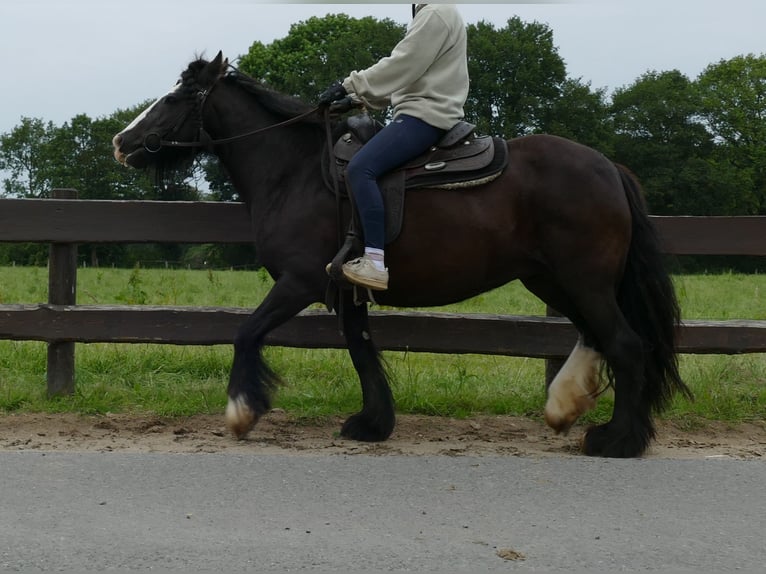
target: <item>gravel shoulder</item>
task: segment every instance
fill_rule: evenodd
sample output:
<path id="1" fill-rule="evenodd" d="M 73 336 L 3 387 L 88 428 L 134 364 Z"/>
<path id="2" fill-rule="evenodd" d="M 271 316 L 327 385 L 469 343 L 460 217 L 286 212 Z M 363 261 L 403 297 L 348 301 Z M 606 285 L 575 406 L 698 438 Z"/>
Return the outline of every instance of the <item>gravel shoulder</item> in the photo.
<path id="1" fill-rule="evenodd" d="M 345 440 L 337 434 L 343 419 L 334 418 L 317 422 L 294 419 L 277 409 L 262 420 L 246 441 L 236 441 L 226 431 L 222 416 L 163 417 L 135 414 L 89 415 L 20 413 L 0 416 L 0 451 L 38 450 L 42 451 L 192 453 L 218 453 L 223 452 L 302 455 L 336 455 L 341 454 L 483 456 L 498 455 L 540 457 L 579 456 L 579 442 L 586 427 L 577 426 L 566 436 L 557 436 L 541 422 L 527 418 L 503 416 L 480 416 L 462 420 L 414 415 L 399 415 L 395 434 L 385 443 L 368 444 Z M 679 428 L 671 423 L 660 422 L 657 439 L 647 454 L 647 458 L 690 459 L 717 458 L 756 459 L 766 457 L 766 423 L 731 424 L 712 422 L 691 430 Z"/>

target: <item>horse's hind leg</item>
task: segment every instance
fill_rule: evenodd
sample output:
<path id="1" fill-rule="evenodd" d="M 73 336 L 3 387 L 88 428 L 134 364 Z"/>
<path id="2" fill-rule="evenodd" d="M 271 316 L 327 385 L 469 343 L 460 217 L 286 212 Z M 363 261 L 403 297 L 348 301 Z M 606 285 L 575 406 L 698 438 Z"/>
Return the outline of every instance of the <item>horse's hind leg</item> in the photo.
<path id="1" fill-rule="evenodd" d="M 612 418 L 608 423 L 588 428 L 582 444 L 583 452 L 587 455 L 623 458 L 634 457 L 642 455 L 655 435 L 651 414 L 651 406 L 645 396 L 644 389 L 646 385 L 644 346 L 642 340 L 628 325 L 620 312 L 618 318 L 609 335 L 601 338 L 604 343 L 603 350 L 606 361 L 612 373 L 614 384 L 614 408 Z"/>
<path id="2" fill-rule="evenodd" d="M 582 413 L 590 407 L 599 387 L 597 372 L 601 357 L 605 360 L 613 375 L 615 402 L 613 416 L 608 423 L 589 429 L 583 441 L 583 451 L 590 455 L 610 457 L 632 457 L 642 455 L 654 435 L 649 406 L 642 393 L 645 374 L 643 347 L 640 337 L 631 329 L 617 304 L 613 290 L 606 287 L 599 292 L 594 286 L 569 286 L 568 291 L 560 287 L 550 278 L 537 281 L 523 281 L 529 290 L 571 319 L 582 335 L 566 363 L 549 387 L 545 415 L 547 423 L 559 432 L 567 430 Z"/>
<path id="3" fill-rule="evenodd" d="M 594 408 L 600 387 L 600 369 L 602 361 L 602 354 L 594 348 L 593 343 L 581 333 L 573 350 L 547 388 L 547 398 L 544 415 L 547 424 L 558 433 L 566 433 L 581 415 Z M 555 281 L 549 277 L 523 280 L 525 286 L 542 300 L 568 317 L 577 325 L 581 324 L 580 315 L 572 300 L 563 289 L 557 287 Z"/>
<path id="4" fill-rule="evenodd" d="M 586 339 L 592 339 L 603 356 L 612 375 L 614 390 L 614 408 L 612 418 L 608 423 L 590 428 L 583 439 L 582 449 L 587 455 L 624 458 L 639 456 L 644 453 L 654 435 L 654 430 L 651 418 L 651 407 L 644 393 L 646 372 L 643 342 L 637 333 L 631 328 L 619 307 L 612 291 L 606 288 L 602 293 L 591 291 L 580 299 L 581 303 L 578 307 L 583 321 L 582 329 L 586 334 Z"/>
<path id="5" fill-rule="evenodd" d="M 348 418 L 342 426 L 341 435 L 354 440 L 373 442 L 386 440 L 393 431 L 395 423 L 395 415 L 393 398 L 379 354 L 370 337 L 367 305 L 354 305 L 351 296 L 346 291 L 343 312 L 343 320 L 344 332 L 351 358 L 360 380 L 362 392 L 363 406 L 361 411 Z"/>

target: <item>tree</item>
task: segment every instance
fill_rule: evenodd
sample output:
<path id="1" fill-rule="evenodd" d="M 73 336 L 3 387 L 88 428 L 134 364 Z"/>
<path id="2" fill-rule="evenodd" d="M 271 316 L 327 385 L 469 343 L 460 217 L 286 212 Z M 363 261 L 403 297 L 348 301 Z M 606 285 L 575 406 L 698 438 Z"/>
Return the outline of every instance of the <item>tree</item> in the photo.
<path id="1" fill-rule="evenodd" d="M 524 23 L 517 16 L 509 19 L 505 28 L 497 29 L 490 23 L 481 22 L 467 26 L 468 42 L 468 63 L 471 86 L 466 108 L 466 116 L 477 125 L 482 133 L 502 135 L 508 138 L 535 132 L 547 131 L 551 118 L 550 111 L 561 94 L 563 84 L 566 79 L 565 65 L 553 44 L 553 33 L 547 25 L 538 23 Z"/>
<path id="2" fill-rule="evenodd" d="M 241 201 L 238 193 L 231 183 L 230 179 L 224 167 L 218 159 L 211 156 L 203 157 L 202 164 L 205 174 L 205 178 L 208 184 L 211 198 L 216 201 L 232 202 L 233 201 Z"/>
<path id="3" fill-rule="evenodd" d="M 135 109 L 116 112 L 110 117 L 93 120 L 82 113 L 60 126 L 37 119 L 23 118 L 21 124 L 9 133 L 0 136 L 0 169 L 7 171 L 10 176 L 3 183 L 6 194 L 24 197 L 47 197 L 52 188 L 75 188 L 82 199 L 132 199 L 149 197 L 155 194 L 153 184 L 144 172 L 123 169 L 113 160 L 111 138 L 139 112 Z"/>
<path id="4" fill-rule="evenodd" d="M 109 181 L 109 174 L 115 169 L 114 160 L 110 156 L 111 144 L 108 149 L 104 142 L 100 141 L 93 122 L 87 115 L 82 114 L 74 117 L 60 127 L 52 129 L 49 141 L 43 147 L 45 155 L 49 158 L 46 170 L 47 179 L 56 187 L 74 188 L 78 190 L 78 195 L 81 199 L 108 198 L 113 195 Z"/>
<path id="5" fill-rule="evenodd" d="M 697 82 L 701 100 L 701 113 L 705 123 L 716 142 L 716 160 L 721 165 L 729 165 L 747 175 L 751 181 L 751 206 L 742 206 L 742 213 L 766 213 L 766 56 L 757 57 L 751 54 L 740 56 L 708 66 L 700 75 Z"/>
<path id="6" fill-rule="evenodd" d="M 729 214 L 745 208 L 750 201 L 748 194 L 741 187 L 733 188 L 731 182 L 743 180 L 714 158 L 715 146 L 700 117 L 700 96 L 695 84 L 678 70 L 646 73 L 629 86 L 614 91 L 612 105 L 613 120 L 616 133 L 614 157 L 619 162 L 628 165 L 642 180 L 650 207 L 654 213 L 700 215 Z"/>
<path id="7" fill-rule="evenodd" d="M 44 197 L 50 192 L 50 181 L 46 180 L 45 170 L 48 159 L 45 155 L 45 146 L 50 139 L 53 128 L 53 123 L 45 124 L 42 119 L 23 117 L 20 124 L 10 132 L 0 136 L 0 169 L 8 172 L 11 176 L 3 181 L 3 189 L 7 195 L 22 197 Z"/>
<path id="8" fill-rule="evenodd" d="M 585 84 L 579 79 L 568 79 L 562 84 L 559 98 L 552 102 L 546 127 L 548 133 L 565 137 L 594 148 L 607 155 L 611 155 L 613 148 L 613 127 L 604 88 L 592 91 L 589 84 Z"/>
<path id="9" fill-rule="evenodd" d="M 292 25 L 287 36 L 268 45 L 256 41 L 240 60 L 239 65 L 242 70 L 277 90 L 310 101 L 314 101 L 321 91 L 334 81 L 344 78 L 352 71 L 366 68 L 389 54 L 393 47 L 404 37 L 405 27 L 389 19 L 379 20 L 369 17 L 358 19 L 341 14 L 313 17 L 305 21 Z"/>
<path id="10" fill-rule="evenodd" d="M 9 172 L 10 177 L 2 183 L 7 194 L 23 197 L 48 197 L 52 188 L 75 188 L 80 199 L 199 199 L 198 188 L 189 184 L 188 174 L 182 174 L 178 179 L 157 187 L 146 172 L 123 168 L 116 163 L 112 154 L 112 138 L 147 105 L 141 104 L 128 110 L 119 110 L 110 116 L 94 120 L 82 113 L 60 126 L 34 119 L 24 118 L 21 124 L 9 133 L 0 137 L 0 168 Z M 120 245 L 86 245 L 81 247 L 81 253 L 89 253 L 90 264 L 108 263 L 123 264 L 130 249 Z M 2 255 L 3 259 L 21 262 L 35 262 L 40 260 L 39 249 L 15 250 Z M 157 249 L 163 259 L 180 259 L 180 249 L 176 246 L 163 246 Z"/>

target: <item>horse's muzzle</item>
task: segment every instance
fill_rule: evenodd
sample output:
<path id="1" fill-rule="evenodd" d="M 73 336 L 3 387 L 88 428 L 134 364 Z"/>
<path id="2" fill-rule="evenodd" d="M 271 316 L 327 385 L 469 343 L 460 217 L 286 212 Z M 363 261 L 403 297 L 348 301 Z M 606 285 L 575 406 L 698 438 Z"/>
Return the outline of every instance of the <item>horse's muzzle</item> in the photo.
<path id="1" fill-rule="evenodd" d="M 126 165 L 127 154 L 121 151 L 121 147 L 123 140 L 121 134 L 118 134 L 113 137 L 112 141 L 113 147 L 113 154 L 116 161 L 122 165 Z"/>

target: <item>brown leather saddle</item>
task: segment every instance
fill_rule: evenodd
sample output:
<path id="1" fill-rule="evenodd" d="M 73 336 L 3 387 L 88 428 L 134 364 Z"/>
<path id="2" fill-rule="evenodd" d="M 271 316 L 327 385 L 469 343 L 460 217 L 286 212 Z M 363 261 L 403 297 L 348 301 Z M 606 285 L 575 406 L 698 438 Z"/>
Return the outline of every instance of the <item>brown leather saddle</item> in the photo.
<path id="1" fill-rule="evenodd" d="M 508 154 L 506 142 L 499 138 L 474 135 L 475 126 L 466 122 L 460 122 L 443 136 L 437 144 L 418 157 L 379 180 L 379 184 L 385 208 L 386 244 L 391 243 L 399 236 L 403 222 L 405 190 L 415 190 L 419 188 L 440 189 L 468 189 L 488 182 L 500 175 L 508 163 Z M 350 198 L 345 175 L 347 165 L 356 152 L 383 126 L 365 114 L 348 117 L 336 132 L 341 134 L 334 146 L 334 173 L 329 174 L 338 182 L 337 189 Z M 333 281 L 329 282 L 325 302 L 330 312 L 334 306 L 336 288 L 352 288 L 343 276 L 341 267 L 344 262 L 360 254 L 363 248 L 358 215 L 353 207 L 352 219 L 344 242 L 328 267 L 328 272 Z M 365 295 L 355 291 L 355 300 L 364 301 Z M 368 292 L 366 296 L 372 299 L 372 295 Z"/>
<path id="2" fill-rule="evenodd" d="M 386 211 L 386 244 L 393 242 L 400 234 L 403 218 L 405 190 L 428 187 L 434 189 L 467 189 L 490 181 L 499 175 L 507 165 L 508 159 L 507 147 L 504 139 L 474 135 L 475 126 L 467 122 L 460 122 L 443 136 L 439 142 L 424 153 L 381 179 L 379 183 Z M 341 184 L 340 189 L 346 189 L 345 171 L 350 160 L 383 126 L 365 114 L 350 116 L 345 122 L 343 132 L 334 146 L 336 177 Z"/>

